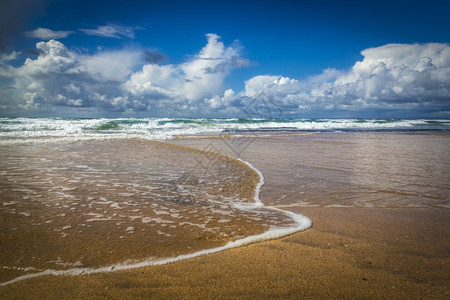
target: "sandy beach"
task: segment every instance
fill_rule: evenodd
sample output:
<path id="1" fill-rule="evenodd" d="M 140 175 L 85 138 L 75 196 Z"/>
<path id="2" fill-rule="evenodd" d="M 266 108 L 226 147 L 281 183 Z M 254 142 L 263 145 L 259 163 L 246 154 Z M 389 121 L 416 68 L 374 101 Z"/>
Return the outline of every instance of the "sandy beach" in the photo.
<path id="1" fill-rule="evenodd" d="M 245 299 L 423 299 L 450 300 L 450 0 L 404 1 L 227 0 L 107 1 L 0 0 L 0 300 Z"/>
<path id="2" fill-rule="evenodd" d="M 446 198 L 446 188 L 438 190 L 432 185 L 424 192 L 413 189 L 415 179 L 405 180 L 402 170 L 380 168 L 380 163 L 389 165 L 391 160 L 379 161 L 376 154 L 384 151 L 378 145 L 392 144 L 391 148 L 408 145 L 409 149 L 424 148 L 429 141 L 441 141 L 440 147 L 445 148 L 448 136 L 435 136 L 383 135 L 381 143 L 375 135 L 340 136 L 338 137 L 301 135 L 296 137 L 267 137 L 237 142 L 230 147 L 232 141 L 221 139 L 189 139 L 173 140 L 172 143 L 188 146 L 207 151 L 223 153 L 249 161 L 265 175 L 261 198 L 264 203 L 308 216 L 313 222 L 312 228 L 280 239 L 263 242 L 165 265 L 109 273 L 75 276 L 43 276 L 0 287 L 0 299 L 135 299 L 144 298 L 163 299 L 184 298 L 203 299 L 222 298 L 273 298 L 288 299 L 311 298 L 418 299 L 446 299 L 450 297 L 450 211 L 441 205 Z M 408 168 L 413 165 L 422 171 L 436 162 L 414 160 Z M 366 149 L 357 156 L 349 150 L 358 148 L 369 141 L 373 152 Z M 374 180 L 369 175 L 378 170 L 384 172 L 389 180 Z M 363 172 L 347 162 L 348 157 L 357 157 L 355 164 L 362 165 Z M 435 174 L 445 171 L 447 160 L 435 168 Z M 422 201 L 415 207 L 403 206 L 416 198 Z M 400 182 L 409 191 L 400 193 L 396 189 Z M 292 167 L 293 156 L 301 162 Z M 299 177 L 305 170 L 309 170 L 307 176 Z M 335 205 L 342 198 L 345 205 Z M 367 160 L 367 156 L 376 157 L 373 161 Z M 317 205 L 313 204 L 313 199 L 320 199 Z M 363 202 L 353 200 L 366 197 Z M 350 170 L 359 176 L 350 176 Z M 316 151 L 305 152 L 308 147 Z M 420 178 L 423 183 L 428 174 Z M 435 143 L 435 149 L 439 149 L 439 144 Z M 298 173 L 285 172 L 290 169 Z M 324 181 L 317 185 L 319 178 Z M 348 174 L 344 178 L 338 174 Z"/>
<path id="3" fill-rule="evenodd" d="M 385 298 L 408 299 L 447 299 L 450 295 L 450 260 L 449 256 L 450 242 L 448 231 L 450 224 L 450 211 L 441 209 L 307 208 L 297 209 L 315 221 L 312 229 L 278 240 L 265 242 L 172 264 L 121 272 L 84 276 L 47 276 L 17 283 L 0 289 L 2 299 L 71 299 L 75 298 L 116 299 L 151 298 L 157 299 L 184 298 L 210 299 L 215 298 L 282 298 L 286 299 L 311 298 L 351 298 L 380 299 Z"/>

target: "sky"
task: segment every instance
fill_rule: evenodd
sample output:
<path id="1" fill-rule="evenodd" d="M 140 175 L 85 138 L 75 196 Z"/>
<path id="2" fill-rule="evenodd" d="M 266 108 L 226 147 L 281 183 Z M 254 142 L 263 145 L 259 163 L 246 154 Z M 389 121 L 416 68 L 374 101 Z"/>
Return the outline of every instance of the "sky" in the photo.
<path id="1" fill-rule="evenodd" d="M 340 1 L 318 0 L 239 1 L 169 0 L 162 1 L 4 0 L 0 2 L 0 116 L 51 117 L 248 117 L 250 108 L 258 114 L 251 117 L 319 118 L 450 118 L 450 0 L 409 1 Z"/>

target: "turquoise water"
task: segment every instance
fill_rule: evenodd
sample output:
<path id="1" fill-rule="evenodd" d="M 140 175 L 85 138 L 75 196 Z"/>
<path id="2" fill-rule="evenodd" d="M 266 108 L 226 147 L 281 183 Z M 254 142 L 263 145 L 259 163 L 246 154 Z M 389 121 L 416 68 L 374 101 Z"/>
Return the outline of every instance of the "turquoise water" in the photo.
<path id="1" fill-rule="evenodd" d="M 145 118 L 141 119 L 131 118 L 108 119 L 104 118 L 90 119 L 68 118 L 0 118 L 0 143 L 35 142 L 44 139 L 67 140 L 73 140 L 123 138 L 141 138 L 155 140 L 162 140 L 180 136 L 197 136 L 229 134 L 245 135 L 250 134 L 312 132 L 380 131 L 450 131 L 450 120 L 430 120 L 418 119 L 414 120 L 396 119 L 251 119 L 247 118 L 211 119 L 196 118 L 191 119 L 181 118 Z"/>

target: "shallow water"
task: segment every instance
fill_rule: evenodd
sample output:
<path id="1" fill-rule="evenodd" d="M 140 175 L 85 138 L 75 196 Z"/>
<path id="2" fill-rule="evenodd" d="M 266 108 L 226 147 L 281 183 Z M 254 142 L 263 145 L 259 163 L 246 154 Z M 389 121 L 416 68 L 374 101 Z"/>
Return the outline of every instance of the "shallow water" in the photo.
<path id="1" fill-rule="evenodd" d="M 63 270 L 74 268 L 94 268 L 121 263 L 130 264 L 146 259 L 170 257 L 216 247 L 249 236 L 263 233 L 271 228 L 293 226 L 293 219 L 282 212 L 255 206 L 254 192 L 260 177 L 244 163 L 223 156 L 150 141 L 129 139 L 121 140 L 5 145 L 0 147 L 0 256 L 0 277 L 2 282 L 27 273 L 35 273 L 50 269 Z"/>
<path id="2" fill-rule="evenodd" d="M 188 139 L 173 140 L 172 143 L 187 145 L 201 149 L 209 149 L 248 161 L 264 174 L 266 182 L 262 190 L 261 199 L 266 204 L 280 207 L 299 206 L 318 206 L 322 207 L 339 206 L 388 207 L 433 207 L 450 208 L 450 133 L 368 132 L 340 133 L 326 133 L 291 135 L 263 136 L 244 138 Z"/>
<path id="3" fill-rule="evenodd" d="M 298 231 L 295 217 L 284 212 L 255 205 L 255 190 L 260 182 L 257 171 L 245 163 L 216 153 L 222 153 L 248 162 L 264 174 L 265 181 L 260 198 L 264 204 L 284 209 L 294 206 L 343 207 L 450 207 L 450 160 L 448 154 L 450 134 L 443 132 L 335 132 L 325 133 L 232 136 L 174 139 L 169 142 L 177 145 L 134 139 L 38 143 L 8 143 L 0 146 L 0 280 L 4 282 L 25 274 L 38 273 L 48 269 L 63 270 L 79 268 L 88 274 L 87 268 L 100 268 L 106 266 L 119 269 L 124 265 L 141 266 L 138 262 L 167 257 L 176 257 L 185 254 L 210 252 L 195 252 L 205 249 L 223 250 L 230 242 L 257 235 L 252 242 L 268 238 L 257 236 L 280 228 L 291 228 L 270 237 L 274 238 Z M 202 151 L 185 148 L 184 146 L 194 147 Z"/>

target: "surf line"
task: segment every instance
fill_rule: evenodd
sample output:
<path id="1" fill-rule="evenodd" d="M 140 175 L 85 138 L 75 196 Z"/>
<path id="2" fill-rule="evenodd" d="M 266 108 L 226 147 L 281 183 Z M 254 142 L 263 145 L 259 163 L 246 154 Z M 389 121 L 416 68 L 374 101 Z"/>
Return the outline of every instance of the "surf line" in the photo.
<path id="1" fill-rule="evenodd" d="M 180 261 L 220 252 L 230 249 L 240 247 L 259 242 L 277 239 L 305 230 L 312 226 L 312 222 L 308 217 L 271 206 L 265 206 L 260 199 L 261 188 L 264 183 L 264 176 L 260 171 L 248 162 L 240 159 L 236 159 L 246 164 L 251 169 L 257 173 L 259 177 L 259 181 L 255 189 L 254 196 L 254 204 L 239 208 L 246 210 L 257 209 L 263 208 L 282 212 L 291 218 L 295 222 L 295 226 L 284 228 L 273 228 L 263 233 L 246 237 L 235 241 L 229 242 L 224 245 L 219 247 L 201 250 L 193 253 L 181 255 L 174 257 L 155 259 L 147 259 L 140 262 L 129 264 L 122 263 L 96 268 L 74 268 L 66 270 L 57 270 L 49 269 L 41 272 L 28 274 L 20 276 L 6 282 L 0 283 L 0 286 L 5 286 L 29 279 L 49 275 L 63 276 L 72 275 L 86 275 L 120 271 L 173 263 Z"/>

